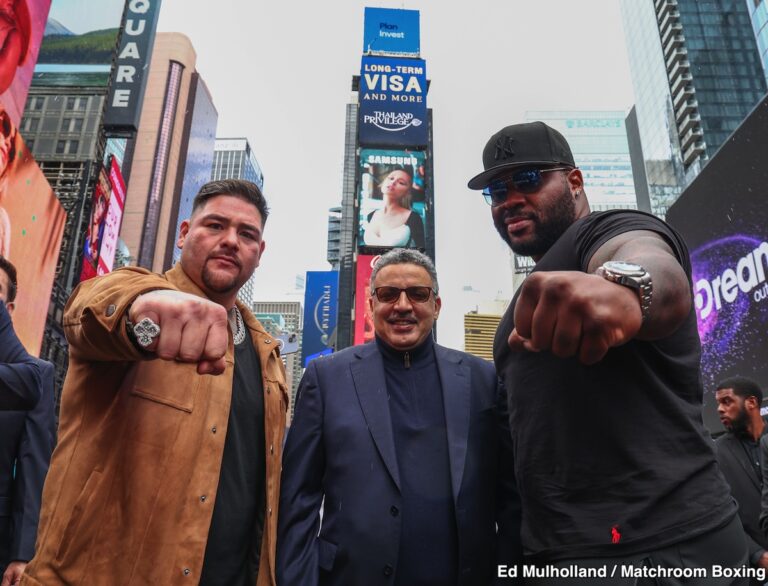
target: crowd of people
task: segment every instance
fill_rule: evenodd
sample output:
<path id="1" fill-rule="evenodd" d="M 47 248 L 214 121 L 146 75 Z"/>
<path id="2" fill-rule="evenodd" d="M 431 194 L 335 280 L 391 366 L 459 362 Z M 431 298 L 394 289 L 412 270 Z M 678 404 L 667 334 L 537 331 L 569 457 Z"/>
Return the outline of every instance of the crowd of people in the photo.
<path id="1" fill-rule="evenodd" d="M 3 586 L 191 584 L 213 585 L 472 586 L 495 584 L 761 584 L 768 579 L 768 428 L 759 411 L 764 396 L 756 382 L 740 377 L 724 379 L 715 392 L 726 433 L 714 443 L 703 424 L 699 340 L 691 290 L 691 267 L 686 245 L 676 231 L 655 216 L 635 211 L 591 212 L 582 175 L 562 134 L 540 122 L 510 125 L 492 136 L 482 152 L 483 170 L 467 186 L 484 193 L 497 232 L 516 254 L 532 257 L 536 265 L 515 296 L 500 323 L 494 343 L 494 364 L 434 342 L 432 329 L 443 308 L 435 265 L 419 248 L 392 248 L 373 268 L 368 299 L 375 339 L 310 362 L 298 388 L 294 418 L 285 438 L 289 398 L 278 343 L 236 298 L 264 254 L 267 203 L 257 185 L 237 179 L 204 184 L 179 232 L 180 262 L 163 275 L 132 266 L 81 283 L 69 300 L 63 320 L 69 346 L 69 365 L 62 395 L 57 433 L 53 425 L 52 366 L 29 355 L 14 335 L 11 319 L 16 293 L 15 267 L 0 258 L 0 564 Z M 383 179 L 384 208 L 367 219 L 372 235 L 399 230 L 403 246 L 416 236 L 406 197 L 414 176 L 399 168 Z"/>

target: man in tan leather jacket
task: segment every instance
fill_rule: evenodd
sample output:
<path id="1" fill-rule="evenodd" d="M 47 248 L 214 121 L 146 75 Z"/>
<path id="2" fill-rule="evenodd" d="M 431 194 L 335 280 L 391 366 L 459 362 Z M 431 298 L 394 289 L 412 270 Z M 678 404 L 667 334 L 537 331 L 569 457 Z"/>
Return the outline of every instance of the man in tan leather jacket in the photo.
<path id="1" fill-rule="evenodd" d="M 36 553 L 20 583 L 27 585 L 87 584 L 92 585 L 275 585 L 274 562 L 281 454 L 288 397 L 277 343 L 235 296 L 257 266 L 264 249 L 262 234 L 268 210 L 259 188 L 247 181 L 229 180 L 207 183 L 194 200 L 192 217 L 182 223 L 178 245 L 182 249 L 181 262 L 162 276 L 137 268 L 125 268 L 81 284 L 68 303 L 64 320 L 71 358 L 63 392 L 58 443 L 44 490 Z"/>

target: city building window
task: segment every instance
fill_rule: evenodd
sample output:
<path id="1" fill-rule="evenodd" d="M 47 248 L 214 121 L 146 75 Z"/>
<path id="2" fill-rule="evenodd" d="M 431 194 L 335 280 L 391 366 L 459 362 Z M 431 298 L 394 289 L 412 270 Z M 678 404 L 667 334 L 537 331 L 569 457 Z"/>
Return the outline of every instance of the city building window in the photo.
<path id="1" fill-rule="evenodd" d="M 62 140 L 58 140 L 56 145 L 56 149 L 55 150 L 56 154 L 64 154 L 65 152 L 66 145 L 66 141 Z"/>
<path id="2" fill-rule="evenodd" d="M 75 97 L 68 97 L 67 99 L 66 106 L 66 110 L 73 110 L 75 109 L 76 99 Z"/>

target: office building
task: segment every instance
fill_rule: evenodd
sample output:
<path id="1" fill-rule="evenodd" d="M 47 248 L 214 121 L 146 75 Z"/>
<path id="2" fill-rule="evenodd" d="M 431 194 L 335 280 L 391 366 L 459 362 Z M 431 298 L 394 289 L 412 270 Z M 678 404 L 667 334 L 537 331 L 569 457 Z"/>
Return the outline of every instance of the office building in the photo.
<path id="1" fill-rule="evenodd" d="M 746 0 L 621 0 L 629 62 L 634 86 L 637 129 L 645 171 L 648 192 L 653 213 L 663 217 L 669 207 L 766 92 L 766 82 Z"/>
<path id="2" fill-rule="evenodd" d="M 129 178 L 124 213 L 120 235 L 130 252 L 134 264 L 159 273 L 171 267 L 182 201 L 187 207 L 192 196 L 207 179 L 213 155 L 213 146 L 218 115 L 203 81 L 195 70 L 196 55 L 189 38 L 179 33 L 157 33 L 148 75 L 138 132 L 134 141 L 129 142 L 126 158 L 126 174 Z"/>
<path id="3" fill-rule="evenodd" d="M 766 77 L 768 81 L 768 2 L 765 0 L 745 0 L 747 4 L 761 60 Z"/>
<path id="4" fill-rule="evenodd" d="M 257 184 L 262 191 L 264 187 L 264 176 L 261 167 L 246 138 L 216 138 L 210 180 L 217 180 L 234 178 L 247 180 Z"/>
<path id="5" fill-rule="evenodd" d="M 264 175 L 247 139 L 243 138 L 217 138 L 215 142 L 212 166 L 210 170 L 210 180 L 235 179 L 243 179 L 256 183 L 263 192 L 264 185 Z M 239 291 L 238 298 L 249 307 L 252 303 L 255 290 L 255 275 L 252 275 Z"/>
<path id="6" fill-rule="evenodd" d="M 494 300 L 478 304 L 477 309 L 464 315 L 464 351 L 489 361 L 493 361 L 493 344 L 497 328 L 509 302 L 508 300 Z"/>
<path id="7" fill-rule="evenodd" d="M 277 336 L 281 333 L 298 334 L 299 352 L 283 355 L 283 360 L 285 365 L 291 406 L 291 410 L 289 414 L 293 414 L 293 408 L 296 393 L 303 371 L 301 360 L 301 337 L 303 326 L 303 313 L 301 303 L 290 301 L 257 301 L 252 303 L 253 314 L 261 321 L 260 316 L 267 318 L 262 324 L 269 334 Z"/>
<path id="8" fill-rule="evenodd" d="M 342 208 L 339 206 L 329 208 L 328 217 L 327 256 L 326 257 L 333 270 L 338 270 L 341 256 L 341 236 Z"/>
<path id="9" fill-rule="evenodd" d="M 530 111 L 526 113 L 526 121 L 542 121 L 562 133 L 569 143 L 576 163 L 583 175 L 591 210 L 596 211 L 611 209 L 636 209 L 637 205 L 625 123 L 625 113 L 618 111 Z"/>

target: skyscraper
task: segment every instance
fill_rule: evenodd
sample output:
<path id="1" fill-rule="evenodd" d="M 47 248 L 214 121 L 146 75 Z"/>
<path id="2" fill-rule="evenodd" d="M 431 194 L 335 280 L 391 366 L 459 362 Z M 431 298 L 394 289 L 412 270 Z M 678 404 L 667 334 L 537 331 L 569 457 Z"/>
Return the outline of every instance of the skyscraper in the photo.
<path id="1" fill-rule="evenodd" d="M 756 38 L 758 48 L 766 77 L 768 81 L 768 2 L 765 0 L 745 0 L 749 10 L 753 28 Z"/>
<path id="2" fill-rule="evenodd" d="M 652 211 L 661 216 L 698 173 L 702 167 L 766 92 L 766 82 L 745 0 L 621 0 L 629 61 L 633 81 L 638 134 L 644 163 Z"/>
<path id="3" fill-rule="evenodd" d="M 256 184 L 263 190 L 264 176 L 261 168 L 246 138 L 217 138 L 215 142 L 210 178 L 211 180 L 234 179 L 242 179 L 250 181 Z M 238 299 L 248 306 L 252 304 L 255 291 L 255 274 L 243 285 L 238 294 Z"/>
<path id="4" fill-rule="evenodd" d="M 625 124 L 625 113 L 617 111 L 530 111 L 526 113 L 526 121 L 543 121 L 563 134 L 569 143 L 576 163 L 583 175 L 591 209 L 595 211 L 610 209 L 637 209 L 631 164 Z"/>

